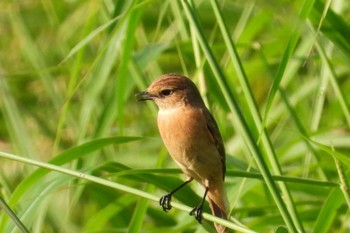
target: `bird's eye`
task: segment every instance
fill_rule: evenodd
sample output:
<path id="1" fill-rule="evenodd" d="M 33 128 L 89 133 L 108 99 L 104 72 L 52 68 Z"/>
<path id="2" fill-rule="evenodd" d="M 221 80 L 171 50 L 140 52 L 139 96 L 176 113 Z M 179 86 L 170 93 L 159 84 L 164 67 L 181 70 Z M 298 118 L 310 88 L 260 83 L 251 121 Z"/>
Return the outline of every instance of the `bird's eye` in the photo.
<path id="1" fill-rule="evenodd" d="M 161 96 L 165 97 L 171 95 L 173 91 L 169 89 L 165 89 L 160 92 Z"/>

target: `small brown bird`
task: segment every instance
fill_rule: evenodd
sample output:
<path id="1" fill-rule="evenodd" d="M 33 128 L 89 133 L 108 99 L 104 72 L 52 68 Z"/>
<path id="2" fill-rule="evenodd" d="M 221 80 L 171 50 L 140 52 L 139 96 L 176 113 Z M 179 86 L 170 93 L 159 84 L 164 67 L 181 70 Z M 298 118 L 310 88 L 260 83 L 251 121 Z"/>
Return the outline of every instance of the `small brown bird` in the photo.
<path id="1" fill-rule="evenodd" d="M 194 179 L 204 186 L 205 192 L 201 203 L 190 212 L 201 224 L 202 217 L 202 208 L 207 196 L 213 215 L 227 220 L 227 199 L 224 187 L 225 167 L 225 152 L 222 138 L 217 125 L 213 117 L 205 105 L 196 86 L 189 78 L 176 74 L 166 74 L 161 76 L 150 85 L 147 90 L 136 95 L 138 100 L 152 100 L 159 106 L 158 117 L 158 128 L 163 141 L 172 159 L 176 162 L 183 172 L 188 177 L 187 181 L 160 199 L 160 204 L 165 212 L 171 209 L 171 198 L 174 193 Z M 227 228 L 215 223 L 215 227 L 218 232 L 227 232 Z"/>

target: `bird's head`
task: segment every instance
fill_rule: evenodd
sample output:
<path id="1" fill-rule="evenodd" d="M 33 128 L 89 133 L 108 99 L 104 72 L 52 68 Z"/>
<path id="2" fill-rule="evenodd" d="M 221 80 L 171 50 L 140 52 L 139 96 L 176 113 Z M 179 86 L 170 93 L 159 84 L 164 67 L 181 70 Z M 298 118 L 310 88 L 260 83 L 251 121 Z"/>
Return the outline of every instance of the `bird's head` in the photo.
<path id="1" fill-rule="evenodd" d="M 187 104 L 192 105 L 202 105 L 203 101 L 195 84 L 188 78 L 184 76 L 176 74 L 166 74 L 161 76 L 157 79 L 144 91 L 137 94 L 136 95 L 137 100 L 141 101 L 146 100 L 153 100 L 157 104 L 160 109 L 165 109 L 172 108 Z"/>

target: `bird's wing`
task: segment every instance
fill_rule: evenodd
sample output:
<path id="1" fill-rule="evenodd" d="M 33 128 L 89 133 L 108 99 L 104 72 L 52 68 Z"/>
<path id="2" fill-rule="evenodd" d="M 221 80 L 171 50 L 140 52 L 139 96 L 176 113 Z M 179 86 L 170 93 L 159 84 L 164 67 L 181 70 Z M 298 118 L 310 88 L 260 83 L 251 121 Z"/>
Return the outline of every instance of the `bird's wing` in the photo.
<path id="1" fill-rule="evenodd" d="M 222 167 L 223 173 L 223 180 L 225 177 L 226 168 L 225 161 L 225 150 L 222 137 L 219 130 L 218 126 L 214 118 L 208 109 L 204 109 L 206 110 L 204 112 L 207 124 L 207 127 L 210 133 L 211 138 L 217 149 L 219 153 L 221 160 Z"/>

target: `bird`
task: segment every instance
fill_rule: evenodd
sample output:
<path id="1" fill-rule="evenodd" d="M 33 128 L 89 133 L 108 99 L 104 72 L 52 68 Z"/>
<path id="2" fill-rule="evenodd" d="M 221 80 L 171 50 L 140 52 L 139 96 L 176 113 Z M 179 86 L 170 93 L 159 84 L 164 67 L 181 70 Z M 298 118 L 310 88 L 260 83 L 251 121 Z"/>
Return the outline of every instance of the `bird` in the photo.
<path id="1" fill-rule="evenodd" d="M 166 212 L 172 208 L 171 201 L 173 194 L 190 182 L 195 180 L 201 184 L 205 189 L 204 195 L 199 205 L 193 208 L 189 215 L 194 215 L 196 220 L 201 224 L 204 203 L 207 198 L 213 215 L 227 220 L 228 201 L 224 186 L 225 172 L 226 172 L 224 143 L 217 124 L 213 116 L 206 106 L 202 98 L 198 89 L 192 80 L 180 74 L 171 73 L 162 75 L 152 82 L 150 86 L 144 91 L 136 94 L 137 101 L 152 100 L 158 107 L 158 115 L 157 120 L 159 132 L 163 142 L 173 160 L 187 177 L 185 182 L 161 198 L 159 203 Z M 215 223 L 215 227 L 218 233 L 229 232 L 225 226 Z"/>

